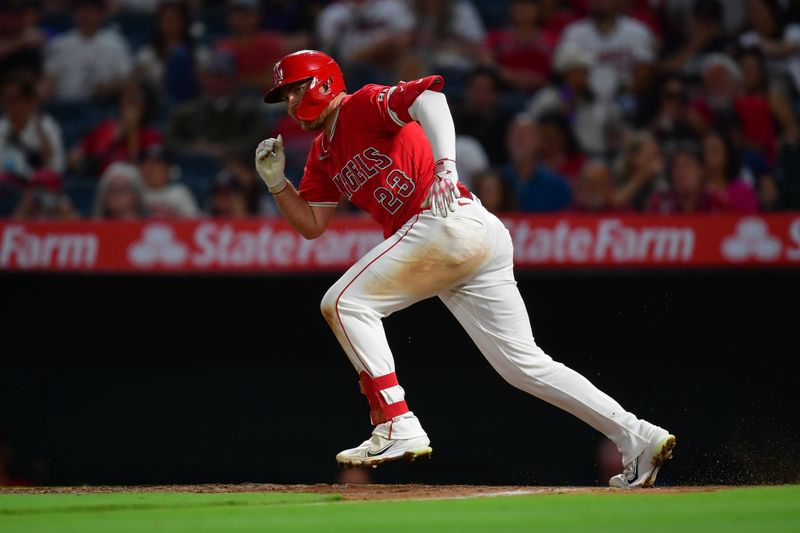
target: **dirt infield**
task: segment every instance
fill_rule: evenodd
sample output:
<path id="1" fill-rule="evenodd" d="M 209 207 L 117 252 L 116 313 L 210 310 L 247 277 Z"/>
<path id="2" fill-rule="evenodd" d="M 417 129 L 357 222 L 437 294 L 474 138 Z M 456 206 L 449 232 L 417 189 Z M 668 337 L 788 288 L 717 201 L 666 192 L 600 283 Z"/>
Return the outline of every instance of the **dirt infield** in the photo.
<path id="1" fill-rule="evenodd" d="M 644 493 L 659 494 L 693 492 L 708 492 L 728 489 L 734 487 L 722 486 L 666 487 L 629 491 L 597 487 L 559 487 L 503 486 L 442 485 L 400 484 L 356 484 L 334 485 L 325 484 L 303 485 L 291 485 L 244 483 L 239 484 L 164 485 L 142 486 L 101 486 L 0 488 L 0 494 L 78 494 L 155 492 L 212 493 L 248 493 L 273 492 L 339 494 L 346 500 L 392 500 L 415 499 L 440 499 L 535 494 L 594 493 L 615 492 L 613 493 Z"/>

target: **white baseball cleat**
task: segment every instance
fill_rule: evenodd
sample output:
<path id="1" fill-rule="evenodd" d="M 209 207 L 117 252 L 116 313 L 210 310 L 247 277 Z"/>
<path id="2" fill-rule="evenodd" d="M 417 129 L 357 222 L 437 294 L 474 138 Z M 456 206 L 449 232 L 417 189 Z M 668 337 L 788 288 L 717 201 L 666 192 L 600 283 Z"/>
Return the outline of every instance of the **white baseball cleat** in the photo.
<path id="1" fill-rule="evenodd" d="M 336 455 L 336 459 L 339 464 L 345 466 L 376 466 L 385 462 L 401 460 L 413 461 L 418 458 L 431 456 L 432 450 L 429 439 L 426 435 L 408 439 L 389 439 L 373 434 L 370 438 L 357 447 L 345 450 Z"/>
<path id="2" fill-rule="evenodd" d="M 611 487 L 628 489 L 635 488 L 645 488 L 652 487 L 655 482 L 657 473 L 665 461 L 672 458 L 672 452 L 676 444 L 676 438 L 665 430 L 661 428 L 657 428 L 650 443 L 640 455 L 633 461 L 625 466 L 623 473 L 614 476 L 608 481 Z"/>

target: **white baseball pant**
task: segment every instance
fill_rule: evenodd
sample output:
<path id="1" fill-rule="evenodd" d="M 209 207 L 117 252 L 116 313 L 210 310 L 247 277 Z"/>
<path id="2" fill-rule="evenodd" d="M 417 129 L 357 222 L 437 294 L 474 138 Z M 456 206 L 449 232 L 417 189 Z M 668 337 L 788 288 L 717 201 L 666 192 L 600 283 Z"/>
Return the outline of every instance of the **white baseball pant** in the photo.
<path id="1" fill-rule="evenodd" d="M 616 444 L 626 464 L 635 459 L 648 443 L 655 426 L 635 416 L 577 372 L 553 360 L 535 343 L 526 307 L 517 287 L 513 271 L 513 248 L 510 234 L 499 219 L 489 212 L 476 200 L 461 198 L 455 212 L 446 218 L 434 217 L 427 211 L 415 216 L 393 235 L 373 249 L 349 269 L 327 292 L 322 301 L 322 312 L 357 371 L 374 377 L 394 373 L 395 365 L 381 319 L 424 299 L 437 295 L 458 320 L 492 366 L 511 384 L 574 415 L 605 435 Z M 412 413 L 403 424 L 395 425 L 392 437 L 413 438 L 424 432 Z M 381 392 L 388 403 L 404 400 L 404 390 L 398 385 Z M 384 437 L 393 429 L 382 423 L 374 431 Z"/>

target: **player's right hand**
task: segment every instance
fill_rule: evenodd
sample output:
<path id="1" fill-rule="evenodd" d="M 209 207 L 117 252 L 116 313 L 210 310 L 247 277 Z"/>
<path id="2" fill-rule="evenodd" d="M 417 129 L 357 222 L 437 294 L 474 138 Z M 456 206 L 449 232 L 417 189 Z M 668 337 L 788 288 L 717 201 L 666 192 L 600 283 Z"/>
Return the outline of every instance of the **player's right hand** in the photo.
<path id="1" fill-rule="evenodd" d="M 284 175 L 285 161 L 285 156 L 282 136 L 279 134 L 277 138 L 268 138 L 260 142 L 255 153 L 255 164 L 257 172 L 268 188 L 271 193 L 275 194 L 283 190 L 288 183 Z"/>
<path id="2" fill-rule="evenodd" d="M 446 158 L 436 162 L 434 171 L 435 173 L 434 181 L 430 188 L 426 199 L 422 205 L 422 209 L 431 208 L 431 215 L 446 218 L 450 212 L 455 212 L 456 200 L 461 196 L 457 186 L 458 180 L 457 169 L 454 161 Z"/>

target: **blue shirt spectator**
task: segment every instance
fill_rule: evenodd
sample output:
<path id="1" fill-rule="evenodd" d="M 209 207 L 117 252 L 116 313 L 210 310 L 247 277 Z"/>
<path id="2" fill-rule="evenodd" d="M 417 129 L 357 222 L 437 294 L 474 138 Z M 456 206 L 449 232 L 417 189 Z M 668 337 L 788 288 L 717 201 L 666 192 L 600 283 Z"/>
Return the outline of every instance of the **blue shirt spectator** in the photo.
<path id="1" fill-rule="evenodd" d="M 523 113 L 516 116 L 507 131 L 506 140 L 509 162 L 501 168 L 501 175 L 516 194 L 516 205 L 521 212 L 555 212 L 569 207 L 571 202 L 571 193 L 569 185 L 564 177 L 543 166 L 538 159 L 541 146 L 541 139 L 538 126 L 529 115 Z"/>
<path id="2" fill-rule="evenodd" d="M 572 199 L 570 188 L 564 178 L 538 164 L 534 167 L 533 174 L 529 177 L 518 176 L 511 164 L 507 164 L 501 170 L 502 178 L 511 183 L 516 193 L 518 209 L 523 212 L 536 213 L 557 212 L 570 206 Z"/>

